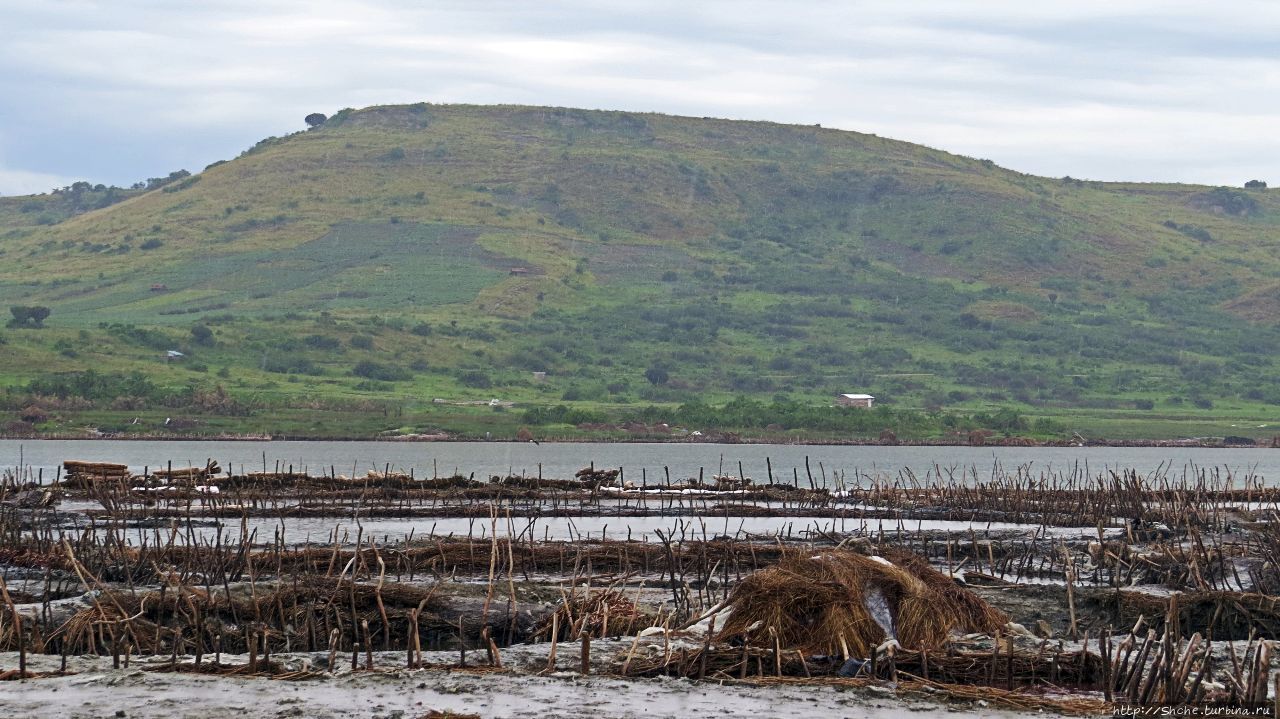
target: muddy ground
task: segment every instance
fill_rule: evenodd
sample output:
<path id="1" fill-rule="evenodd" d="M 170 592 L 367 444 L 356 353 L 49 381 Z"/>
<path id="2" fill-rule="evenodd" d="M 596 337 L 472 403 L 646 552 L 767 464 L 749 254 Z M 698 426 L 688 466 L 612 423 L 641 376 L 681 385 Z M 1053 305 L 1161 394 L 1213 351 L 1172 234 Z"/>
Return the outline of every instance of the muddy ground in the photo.
<path id="1" fill-rule="evenodd" d="M 72 675 L 0 684 L 0 714 L 15 719 L 97 719 L 103 717 L 154 719 L 233 717 L 240 719 L 273 719 L 282 717 L 416 719 L 434 711 L 476 715 L 490 719 L 559 717 L 589 719 L 645 717 L 916 717 L 927 719 L 965 713 L 1010 717 L 1016 714 L 969 702 L 948 705 L 925 694 L 904 697 L 885 686 L 847 688 L 824 685 L 754 686 L 666 678 L 628 679 L 581 675 L 572 670 L 540 675 L 431 669 L 394 669 L 351 672 L 347 667 L 300 681 L 164 673 L 147 670 L 168 664 L 168 657 L 132 662 L 128 669 L 112 669 L 110 657 L 76 657 L 68 660 Z M 272 658 L 295 668 L 324 661 L 325 656 L 296 654 Z M 546 647 L 521 648 L 528 663 L 544 667 Z M 31 670 L 56 671 L 58 657 L 32 657 Z M 566 667 L 578 661 L 572 646 L 561 646 L 560 663 Z M 596 651 L 625 652 L 627 642 L 601 642 Z M 427 661 L 457 661 L 456 653 L 425 653 Z M 17 654 L 0 652 L 0 667 L 16 667 Z M 398 654 L 377 655 L 377 663 L 391 665 L 404 659 Z M 223 657 L 224 663 L 244 663 L 246 656 Z M 512 650 L 506 659 L 513 662 L 519 652 Z"/>

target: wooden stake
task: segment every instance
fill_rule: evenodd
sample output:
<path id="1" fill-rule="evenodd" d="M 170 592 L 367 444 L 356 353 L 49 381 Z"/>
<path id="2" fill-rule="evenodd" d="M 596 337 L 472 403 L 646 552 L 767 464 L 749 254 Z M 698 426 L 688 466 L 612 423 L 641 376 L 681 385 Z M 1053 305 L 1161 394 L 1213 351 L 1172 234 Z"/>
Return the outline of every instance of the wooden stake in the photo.
<path id="1" fill-rule="evenodd" d="M 547 672 L 555 672 L 556 663 L 555 665 L 559 630 L 559 614 L 558 612 L 553 615 L 553 620 L 551 636 L 551 647 L 549 652 L 548 661 L 546 669 Z"/>
<path id="2" fill-rule="evenodd" d="M 339 630 L 335 628 L 330 632 L 329 641 L 329 649 L 328 668 L 330 673 L 336 672 L 336 660 L 338 649 Z M 215 640 L 215 647 L 218 647 L 220 653 L 220 634 Z"/>
<path id="3" fill-rule="evenodd" d="M 366 670 L 372 670 L 374 666 L 371 637 L 368 620 L 362 620 L 361 625 L 363 631 L 366 656 Z"/>

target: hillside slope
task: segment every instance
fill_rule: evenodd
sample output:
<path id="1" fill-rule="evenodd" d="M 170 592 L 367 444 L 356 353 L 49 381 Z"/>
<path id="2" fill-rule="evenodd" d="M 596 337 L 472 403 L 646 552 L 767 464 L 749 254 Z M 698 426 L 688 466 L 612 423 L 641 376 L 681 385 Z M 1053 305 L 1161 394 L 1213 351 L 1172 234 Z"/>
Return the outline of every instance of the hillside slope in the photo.
<path id="1" fill-rule="evenodd" d="M 37 223 L 0 205 L 0 303 L 51 307 L 46 329 L 6 329 L 3 370 L 13 407 L 28 402 L 31 391 L 58 392 L 57 375 L 91 369 L 109 375 L 141 370 L 161 395 L 223 388 L 247 407 L 338 407 L 375 399 L 430 425 L 430 398 L 463 401 L 500 397 L 526 403 L 566 402 L 609 414 L 629 405 L 783 395 L 812 405 L 839 391 L 867 391 L 899 407 L 977 411 L 1009 406 L 1031 414 L 1126 418 L 1266 418 L 1280 390 L 1257 379 L 1273 375 L 1280 301 L 1280 206 L 1273 191 L 1176 185 L 1099 183 L 1034 177 L 913 144 L 815 127 L 552 108 L 419 105 L 341 111 L 315 130 L 265 140 L 236 158 L 110 206 Z M 119 388 L 68 391 L 107 413 L 92 420 L 107 424 Z M 175 365 L 158 357 L 170 348 L 189 356 Z"/>

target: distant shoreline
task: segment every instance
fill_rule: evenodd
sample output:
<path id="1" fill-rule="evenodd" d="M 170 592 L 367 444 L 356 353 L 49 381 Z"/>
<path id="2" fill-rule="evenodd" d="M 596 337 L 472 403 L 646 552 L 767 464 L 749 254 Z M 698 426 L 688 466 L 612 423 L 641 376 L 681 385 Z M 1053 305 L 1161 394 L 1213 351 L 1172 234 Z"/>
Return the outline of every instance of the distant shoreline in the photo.
<path id="1" fill-rule="evenodd" d="M 1178 439 L 1093 440 L 1083 443 L 1064 440 L 1039 440 L 1023 437 L 994 438 L 981 444 L 941 439 L 927 440 L 902 440 L 888 444 L 875 438 L 821 439 L 774 438 L 765 436 L 728 439 L 721 436 L 709 436 L 702 438 L 665 438 L 658 436 L 637 437 L 549 437 L 540 439 L 538 443 L 589 444 L 674 444 L 743 445 L 956 447 L 1079 448 L 1103 447 L 1119 448 L 1273 449 L 1269 444 L 1224 443 L 1221 438 Z M 225 434 L 219 435 L 182 435 L 163 433 L 159 434 L 73 434 L 27 435 L 0 434 L 0 441 L 146 441 L 169 442 L 358 442 L 410 443 L 523 443 L 515 438 L 483 438 L 434 435 L 402 436 L 282 436 Z"/>

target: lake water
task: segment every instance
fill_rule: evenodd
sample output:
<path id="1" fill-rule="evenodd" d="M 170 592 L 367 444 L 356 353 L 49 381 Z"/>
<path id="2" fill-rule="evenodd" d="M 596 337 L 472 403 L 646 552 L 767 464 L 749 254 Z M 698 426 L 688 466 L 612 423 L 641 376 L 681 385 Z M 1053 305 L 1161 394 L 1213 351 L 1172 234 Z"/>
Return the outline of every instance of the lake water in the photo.
<path id="1" fill-rule="evenodd" d="M 1008 470 L 1030 464 L 1033 472 L 1087 468 L 1093 475 L 1108 469 L 1135 469 L 1145 474 L 1165 465 L 1178 474 L 1193 467 L 1212 468 L 1241 477 L 1250 472 L 1265 479 L 1280 477 L 1280 452 L 1266 449 L 991 447 L 840 446 L 735 444 L 443 442 L 411 443 L 398 442 L 174 441 L 66 440 L 0 440 L 0 467 L 24 467 L 50 481 L 63 460 L 73 459 L 123 463 L 140 472 L 146 467 L 204 465 L 209 458 L 235 473 L 292 466 L 295 471 L 362 475 L 371 469 L 413 472 L 417 477 L 448 476 L 456 472 L 481 478 L 509 473 L 565 479 L 593 462 L 597 468 L 623 468 L 627 479 L 639 484 L 644 476 L 650 484 L 665 480 L 664 465 L 673 479 L 738 473 L 739 461 L 745 474 L 762 483 L 767 478 L 766 457 L 771 461 L 776 481 L 791 481 L 796 474 L 807 485 L 805 457 L 818 484 L 840 473 L 849 481 L 864 474 L 893 474 L 907 468 L 921 478 L 935 468 L 976 471 L 979 477 L 987 477 L 998 464 Z"/>

